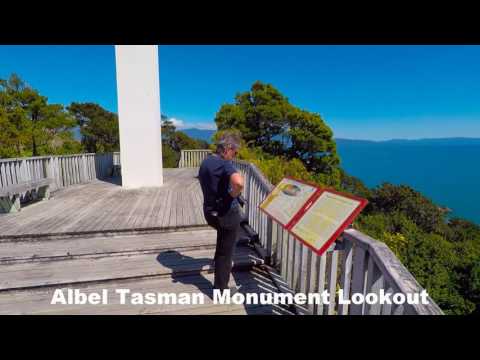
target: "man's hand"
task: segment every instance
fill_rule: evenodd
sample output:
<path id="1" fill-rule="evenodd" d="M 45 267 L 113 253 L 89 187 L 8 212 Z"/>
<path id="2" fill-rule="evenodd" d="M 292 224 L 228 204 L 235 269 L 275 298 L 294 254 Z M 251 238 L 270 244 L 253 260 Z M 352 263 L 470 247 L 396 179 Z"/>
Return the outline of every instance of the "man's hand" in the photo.
<path id="1" fill-rule="evenodd" d="M 230 176 L 230 181 L 231 189 L 229 193 L 233 198 L 235 198 L 239 196 L 243 190 L 244 186 L 244 180 L 241 174 L 237 172 Z"/>

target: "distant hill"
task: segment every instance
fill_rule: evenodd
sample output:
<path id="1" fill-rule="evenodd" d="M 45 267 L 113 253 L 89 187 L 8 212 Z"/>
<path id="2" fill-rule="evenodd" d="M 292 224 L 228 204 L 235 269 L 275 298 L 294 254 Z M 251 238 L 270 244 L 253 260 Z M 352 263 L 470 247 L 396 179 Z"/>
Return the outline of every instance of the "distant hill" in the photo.
<path id="1" fill-rule="evenodd" d="M 372 146 L 381 145 L 404 146 L 464 146 L 471 145 L 480 146 L 480 138 L 442 138 L 420 139 L 411 140 L 401 139 L 395 139 L 384 141 L 358 140 L 337 138 L 335 140 L 338 146 L 346 145 L 345 146 L 351 145 L 354 146 Z"/>
<path id="2" fill-rule="evenodd" d="M 213 130 L 199 129 L 195 128 L 191 128 L 189 129 L 178 129 L 178 130 L 183 132 L 192 138 L 200 140 L 208 141 L 206 142 L 211 143 L 213 142 L 212 138 L 213 134 L 217 131 Z"/>

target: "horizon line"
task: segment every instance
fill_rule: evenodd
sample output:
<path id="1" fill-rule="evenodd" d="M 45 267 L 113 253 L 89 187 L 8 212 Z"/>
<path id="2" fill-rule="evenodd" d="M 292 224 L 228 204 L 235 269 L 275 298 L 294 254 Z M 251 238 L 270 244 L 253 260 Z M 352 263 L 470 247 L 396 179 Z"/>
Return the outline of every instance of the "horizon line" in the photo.
<path id="1" fill-rule="evenodd" d="M 455 136 L 451 137 L 443 137 L 421 138 L 392 138 L 379 140 L 371 139 L 358 138 L 338 137 L 333 137 L 333 139 L 359 141 L 379 142 L 398 141 L 413 141 L 436 140 L 453 140 L 451 139 L 460 140 L 480 140 L 480 137 Z M 209 131 L 218 131 L 213 129 L 204 129 L 192 127 L 187 127 L 185 128 L 178 128 L 178 131 L 192 130 Z"/>

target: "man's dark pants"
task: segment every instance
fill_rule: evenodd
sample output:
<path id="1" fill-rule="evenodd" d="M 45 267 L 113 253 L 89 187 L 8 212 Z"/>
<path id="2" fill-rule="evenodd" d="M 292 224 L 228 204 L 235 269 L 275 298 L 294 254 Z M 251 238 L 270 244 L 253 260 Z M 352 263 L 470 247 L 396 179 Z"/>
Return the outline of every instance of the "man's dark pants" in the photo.
<path id="1" fill-rule="evenodd" d="M 212 215 L 204 211 L 205 218 L 208 224 L 217 230 L 216 252 L 214 258 L 215 271 L 214 278 L 214 288 L 221 290 L 228 289 L 228 285 L 232 268 L 232 262 L 236 244 L 238 239 L 241 219 L 241 211 L 239 206 L 235 206 L 228 211 L 225 215 L 220 217 Z"/>

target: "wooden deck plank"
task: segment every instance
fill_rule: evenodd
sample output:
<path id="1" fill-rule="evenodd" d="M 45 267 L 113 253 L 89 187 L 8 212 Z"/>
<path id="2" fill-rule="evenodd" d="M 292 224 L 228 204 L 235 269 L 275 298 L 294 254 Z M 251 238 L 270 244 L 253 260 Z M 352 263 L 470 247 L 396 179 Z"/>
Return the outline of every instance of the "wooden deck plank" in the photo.
<path id="1" fill-rule="evenodd" d="M 129 208 L 130 203 L 130 199 L 127 192 L 123 191 L 119 191 L 114 196 L 118 198 L 114 208 L 111 210 L 109 215 L 102 224 L 98 226 L 96 230 L 101 231 L 115 231 L 118 227 L 118 225 L 122 223 L 122 217 L 125 212 L 125 209 Z"/>
<path id="2" fill-rule="evenodd" d="M 163 226 L 163 219 L 165 211 L 165 209 L 168 205 L 167 206 L 168 202 L 169 190 L 160 192 L 160 196 L 157 200 L 156 206 L 152 212 L 152 218 L 150 222 L 147 227 L 159 227 Z"/>
<path id="3" fill-rule="evenodd" d="M 24 226 L 30 221 L 34 221 L 38 218 L 43 217 L 47 217 L 47 213 L 46 215 L 45 212 L 39 212 L 34 209 L 42 203 L 36 203 L 36 204 L 25 206 L 23 206 L 21 212 L 9 214 L 0 214 L 0 230 L 2 234 L 6 233 L 12 229 L 12 227 L 15 228 L 19 226 Z M 61 206 L 64 204 L 61 202 L 55 202 L 50 200 L 50 209 L 54 210 L 57 206 Z M 54 193 L 56 195 L 64 191 L 63 189 L 58 192 Z"/>
<path id="4" fill-rule="evenodd" d="M 58 226 L 71 224 L 66 218 L 72 214 L 78 217 L 82 214 L 84 210 L 92 211 L 91 206 L 97 201 L 101 201 L 103 197 L 107 195 L 106 191 L 102 191 L 96 187 L 88 187 L 84 189 L 77 189 L 77 186 L 75 186 L 64 190 L 65 192 L 62 197 L 53 199 L 52 204 L 42 204 L 42 210 L 45 209 L 44 214 L 45 212 L 46 219 L 36 220 L 34 222 L 40 225 L 36 229 L 34 223 L 25 226 L 34 233 L 47 233 L 51 231 L 57 231 Z M 54 205 L 53 201 L 58 206 L 51 210 L 51 207 L 46 205 Z M 93 201 L 90 199 L 95 196 Z"/>
<path id="5" fill-rule="evenodd" d="M 148 214 L 148 210 L 151 205 L 152 200 L 151 197 L 154 193 L 151 188 L 145 189 L 138 194 L 139 200 L 140 200 L 138 204 L 137 208 L 131 220 L 129 227 L 134 228 L 134 229 L 139 228 L 139 224 Z"/>
<path id="6" fill-rule="evenodd" d="M 247 314 L 258 311 L 252 311 L 259 306 L 251 305 L 230 305 L 214 304 L 209 295 L 213 281 L 213 274 L 204 274 L 175 278 L 131 280 L 74 287 L 88 294 L 106 289 L 109 295 L 109 305 L 51 305 L 50 302 L 55 288 L 32 290 L 22 290 L 0 293 L 0 314 L 130 314 L 159 314 L 163 315 L 178 314 L 205 314 L 238 312 L 243 308 Z M 119 298 L 115 293 L 115 289 L 126 288 L 132 292 L 140 292 L 144 294 L 148 292 L 175 293 L 204 293 L 204 304 L 192 304 L 184 305 L 180 304 L 126 305 L 120 304 Z M 233 273 L 229 285 L 242 285 L 241 292 L 274 292 L 278 291 L 272 281 L 261 271 L 254 269 L 249 272 Z M 265 313 L 271 313 L 267 307 L 263 305 Z"/>
<path id="7" fill-rule="evenodd" d="M 121 253 L 137 251 L 147 251 L 173 249 L 214 247 L 216 239 L 216 234 L 215 230 L 196 230 L 192 231 L 171 232 L 135 235 L 84 238 L 80 239 L 74 238 L 47 240 L 40 241 L 0 242 L 0 264 L 3 262 L 12 262 L 16 260 L 37 259 L 45 257 L 76 256 L 98 254 Z"/>
<path id="8" fill-rule="evenodd" d="M 10 235 L 44 233 L 48 233 L 51 224 L 56 223 L 62 220 L 70 213 L 74 213 L 76 208 L 78 210 L 83 206 L 89 205 L 79 196 L 80 192 L 75 189 L 69 189 L 69 197 L 60 200 L 56 199 L 43 202 L 32 205 L 21 212 L 10 227 L 8 231 L 2 234 Z M 90 189 L 84 189 L 85 198 L 99 190 L 92 188 Z"/>
<path id="9" fill-rule="evenodd" d="M 174 190 L 173 194 L 172 205 L 170 208 L 170 216 L 168 224 L 168 226 L 172 227 L 176 227 L 177 225 L 177 221 L 179 214 L 178 215 L 179 203 L 179 192 Z M 180 215 L 181 217 L 181 212 Z"/>
<path id="10" fill-rule="evenodd" d="M 74 203 L 68 202 L 69 208 L 62 213 L 56 216 L 58 220 L 43 231 L 53 233 L 72 232 L 78 229 L 81 231 L 87 230 L 95 224 L 101 216 L 101 213 L 108 203 L 116 201 L 115 194 L 116 192 L 114 188 L 108 188 L 91 201 L 83 206 L 78 206 L 80 200 L 78 198 Z M 80 193 L 77 197 L 81 198 L 84 196 Z M 95 213 L 95 217 L 91 216 Z"/>
<path id="11" fill-rule="evenodd" d="M 130 214 L 132 201 L 134 201 L 134 196 L 131 191 L 122 189 L 118 193 L 119 198 L 121 198 L 121 202 L 119 204 L 117 209 L 109 218 L 110 223 L 109 228 L 113 230 L 119 230 L 127 228 L 125 223 L 128 218 L 129 214 Z"/>
<path id="12" fill-rule="evenodd" d="M 166 191 L 157 191 L 155 196 L 152 202 L 152 208 L 148 215 L 142 224 L 142 228 L 160 227 L 162 222 L 158 220 L 158 215 L 161 210 L 165 205 L 166 194 L 167 195 Z"/>
<path id="13" fill-rule="evenodd" d="M 154 189 L 156 190 L 152 191 L 151 198 L 146 200 L 148 205 L 148 209 L 143 217 L 139 221 L 137 225 L 137 227 L 142 228 L 148 227 L 151 222 L 152 217 L 154 217 L 155 209 L 156 207 L 161 206 L 158 202 L 158 198 L 160 197 L 163 192 L 158 190 L 159 189 Z"/>
<path id="14" fill-rule="evenodd" d="M 213 257 L 214 249 L 178 252 L 144 253 L 121 256 L 111 256 L 84 258 L 75 258 L 70 260 L 42 261 L 24 263 L 4 264 L 0 265 L 0 291 L 9 289 L 57 284 L 68 284 L 72 283 L 138 277 L 156 276 L 180 273 L 187 273 L 213 270 Z M 262 262 L 252 250 L 239 248 L 236 252 L 233 263 L 243 265 Z"/>
<path id="15" fill-rule="evenodd" d="M 95 214 L 95 218 L 91 220 L 89 224 L 81 228 L 87 231 L 92 231 L 101 229 L 102 225 L 106 218 L 112 217 L 109 209 L 113 206 L 118 206 L 120 198 L 118 196 L 119 192 L 115 192 L 105 200 L 102 207 L 96 210 Z M 136 204 L 139 199 L 137 193 L 133 191 L 127 194 L 131 199 L 131 205 L 127 208 L 130 209 L 130 215 L 135 209 Z M 128 220 L 121 221 L 121 220 L 115 217 L 114 221 L 119 221 L 119 223 L 124 224 L 124 228 L 128 228 Z"/>
<path id="16" fill-rule="evenodd" d="M 190 192 L 190 190 L 187 186 L 187 190 L 184 195 L 184 200 L 186 203 L 188 199 L 190 203 L 190 204 L 184 208 L 186 209 L 187 219 L 189 223 L 196 223 L 196 217 L 195 212 L 194 210 L 196 206 L 198 206 L 194 193 L 192 192 L 190 198 L 186 198 Z"/>
<path id="17" fill-rule="evenodd" d="M 166 198 L 164 206 L 161 209 L 158 216 L 159 218 L 158 222 L 160 223 L 162 227 L 166 227 L 168 226 L 168 222 L 170 211 L 170 209 L 172 202 L 173 191 L 169 190 L 167 190 Z"/>
<path id="18" fill-rule="evenodd" d="M 97 210 L 96 214 L 96 218 L 89 223 L 87 227 L 83 226 L 78 228 L 79 232 L 82 229 L 89 231 L 103 231 L 110 221 L 117 221 L 117 217 L 115 211 L 124 204 L 127 200 L 120 191 L 115 191 L 105 199 L 101 208 Z"/>
<path id="19" fill-rule="evenodd" d="M 148 188 L 132 190 L 126 190 L 114 183 L 96 180 L 90 183 L 76 185 L 62 189 L 54 193 L 51 200 L 24 207 L 21 212 L 0 217 L 0 238 L 37 236 L 78 232 L 92 232 L 113 231 L 183 226 L 193 226 L 206 225 L 202 211 L 202 198 L 200 186 L 195 176 L 198 170 L 193 169 L 165 169 L 165 186 L 158 188 Z"/>
<path id="20" fill-rule="evenodd" d="M 195 218 L 195 222 L 200 223 L 206 223 L 203 212 L 203 194 L 199 191 L 194 191 L 193 193 L 196 200 L 196 204 L 197 204 L 194 208 L 196 216 Z"/>

